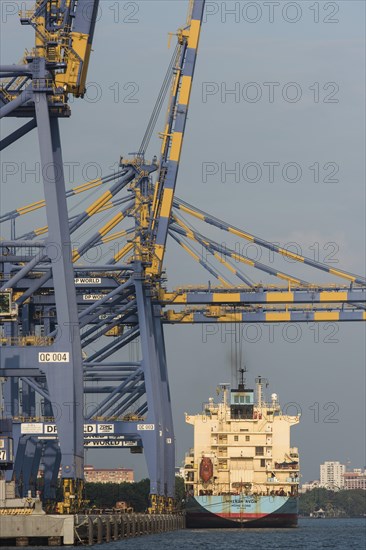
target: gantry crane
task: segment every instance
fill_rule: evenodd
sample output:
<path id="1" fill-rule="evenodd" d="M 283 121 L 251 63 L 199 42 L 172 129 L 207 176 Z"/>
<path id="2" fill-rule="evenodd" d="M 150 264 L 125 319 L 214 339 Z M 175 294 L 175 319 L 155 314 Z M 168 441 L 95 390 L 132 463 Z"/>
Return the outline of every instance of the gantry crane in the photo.
<path id="1" fill-rule="evenodd" d="M 16 339 L 10 341 L 16 344 L 2 349 L 2 364 L 13 368 L 24 368 L 29 374 L 29 365 L 38 366 L 42 363 L 42 373 L 46 380 L 49 399 L 61 407 L 60 419 L 57 423 L 59 444 L 62 451 L 62 475 L 66 503 L 72 495 L 75 502 L 80 502 L 83 474 L 83 378 L 81 348 L 79 330 L 75 330 L 71 339 L 65 328 L 78 326 L 78 314 L 73 280 L 74 276 L 69 252 L 70 246 L 70 232 L 68 222 L 58 117 L 69 116 L 68 95 L 82 96 L 85 90 L 85 83 L 99 0 L 37 0 L 33 10 L 21 14 L 21 24 L 32 25 L 35 31 L 35 47 L 24 55 L 23 63 L 18 65 L 0 66 L 2 81 L 0 100 L 0 116 L 29 117 L 30 121 L 8 136 L 2 144 L 5 148 L 37 126 L 42 167 L 48 166 L 43 182 L 48 224 L 48 242 L 56 244 L 62 252 L 57 258 L 50 259 L 45 249 L 46 243 L 39 248 L 34 258 L 15 273 L 9 263 L 5 269 L 1 290 L 11 289 L 40 262 L 45 261 L 52 276 L 57 313 L 58 333 L 57 341 L 46 335 L 37 345 L 31 347 L 31 356 L 18 351 L 21 342 Z M 66 384 L 64 370 L 50 360 L 42 361 L 43 352 L 50 354 L 44 357 L 62 357 L 63 362 L 67 361 L 68 374 Z M 13 339 L 14 325 L 5 329 Z"/>
<path id="2" fill-rule="evenodd" d="M 191 0 L 186 24 L 177 33 L 177 44 L 139 150 L 133 158 L 121 158 L 117 172 L 66 190 L 62 170 L 55 170 L 44 184 L 45 199 L 1 215 L 0 223 L 10 223 L 10 237 L 1 240 L 1 267 L 0 312 L 3 326 L 0 369 L 4 398 L 10 408 L 0 424 L 0 438 L 6 451 L 0 461 L 8 479 L 15 479 L 19 496 L 36 490 L 39 465 L 44 469 L 43 499 L 49 504 L 55 501 L 55 490 L 60 464 L 63 482 L 63 499 L 57 510 L 72 513 L 82 505 L 83 447 L 123 447 L 135 453 L 144 452 L 150 477 L 151 512 L 171 511 L 174 505 L 174 437 L 163 324 L 340 321 L 365 321 L 366 282 L 365 278 L 297 254 L 236 227 L 178 198 L 175 194 L 204 9 L 204 0 Z M 2 79 L 0 116 L 31 117 L 31 121 L 0 142 L 3 149 L 37 126 L 42 164 L 62 165 L 58 117 L 69 116 L 68 95 L 83 96 L 98 4 L 97 0 L 38 0 L 34 11 L 21 15 L 21 22 L 35 26 L 36 47 L 19 66 L 0 67 Z M 344 284 L 315 284 L 279 269 L 254 260 L 212 236 L 213 229 L 268 249 L 276 258 L 288 258 L 343 280 Z M 219 286 L 167 288 L 164 260 L 168 235 L 219 282 Z M 160 158 L 146 159 L 147 148 L 166 95 L 168 102 Z M 46 209 L 47 225 L 17 235 L 17 218 Z M 76 214 L 68 215 L 67 199 L 91 190 L 99 195 Z M 266 285 L 253 281 L 241 265 L 280 279 L 282 285 Z M 90 265 L 85 257 L 95 246 L 105 250 L 101 263 Z M 126 357 L 126 347 L 140 339 L 140 357 Z M 61 254 L 51 254 L 51 243 L 56 244 Z M 103 394 L 92 406 L 87 398 Z M 81 15 L 86 6 L 90 16 L 86 22 Z M 196 250 L 197 246 L 208 254 L 205 258 Z M 109 245 L 115 243 L 115 251 L 111 256 Z M 11 452 L 11 440 L 14 444 L 14 459 Z"/>

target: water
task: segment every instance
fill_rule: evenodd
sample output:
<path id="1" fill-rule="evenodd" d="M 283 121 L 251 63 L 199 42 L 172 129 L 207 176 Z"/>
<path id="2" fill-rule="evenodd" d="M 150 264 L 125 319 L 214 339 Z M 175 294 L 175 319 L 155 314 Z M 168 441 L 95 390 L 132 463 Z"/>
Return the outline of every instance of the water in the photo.
<path id="1" fill-rule="evenodd" d="M 203 550 L 207 549 L 214 550 L 236 550 L 244 548 L 255 550 L 267 550 L 284 549 L 299 550 L 303 549 L 314 550 L 326 548 L 344 550 L 364 550 L 366 546 L 366 520 L 359 519 L 319 520 L 304 519 L 299 521 L 299 527 L 294 529 L 231 529 L 227 530 L 217 529 L 205 529 L 185 530 L 120 541 L 97 547 L 104 550 L 160 550 L 164 548 L 172 550 Z"/>
<path id="2" fill-rule="evenodd" d="M 290 529 L 201 529 L 177 531 L 161 534 L 122 540 L 93 547 L 99 550 L 160 550 L 164 549 L 175 550 L 217 550 L 236 550 L 246 548 L 253 550 L 280 550 L 284 549 L 299 550 L 303 549 L 310 550 L 326 549 L 347 550 L 364 550 L 366 546 L 366 519 L 300 519 L 298 528 Z"/>

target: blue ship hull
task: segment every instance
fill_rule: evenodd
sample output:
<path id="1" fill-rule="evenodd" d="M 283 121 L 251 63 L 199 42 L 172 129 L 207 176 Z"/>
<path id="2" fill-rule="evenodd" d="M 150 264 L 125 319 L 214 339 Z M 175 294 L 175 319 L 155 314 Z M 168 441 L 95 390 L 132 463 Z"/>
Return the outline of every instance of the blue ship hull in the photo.
<path id="1" fill-rule="evenodd" d="M 230 495 L 221 495 L 219 496 L 204 496 L 188 497 L 186 504 L 186 524 L 188 528 L 239 528 L 262 527 L 296 527 L 298 518 L 298 501 L 297 497 L 284 496 L 262 496 Z"/>

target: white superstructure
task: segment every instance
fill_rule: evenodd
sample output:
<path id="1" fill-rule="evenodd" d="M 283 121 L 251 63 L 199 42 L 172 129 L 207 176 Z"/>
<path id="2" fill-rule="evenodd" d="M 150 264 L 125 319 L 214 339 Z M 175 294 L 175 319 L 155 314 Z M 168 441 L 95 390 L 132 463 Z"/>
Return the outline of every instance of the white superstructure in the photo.
<path id="1" fill-rule="evenodd" d="M 299 417 L 282 414 L 277 394 L 272 393 L 270 401 L 266 403 L 263 388 L 265 379 L 258 377 L 256 381 L 256 400 L 254 400 L 254 390 L 245 388 L 242 382 L 237 389 L 229 391 L 227 383 L 220 386 L 224 397 L 220 403 L 215 403 L 212 397 L 204 406 L 202 414 L 186 415 L 186 422 L 194 426 L 194 447 L 186 456 L 184 471 L 187 494 L 192 496 L 203 495 L 245 494 L 297 496 L 299 479 L 299 458 L 297 448 L 290 447 L 290 428 L 299 423 Z"/>

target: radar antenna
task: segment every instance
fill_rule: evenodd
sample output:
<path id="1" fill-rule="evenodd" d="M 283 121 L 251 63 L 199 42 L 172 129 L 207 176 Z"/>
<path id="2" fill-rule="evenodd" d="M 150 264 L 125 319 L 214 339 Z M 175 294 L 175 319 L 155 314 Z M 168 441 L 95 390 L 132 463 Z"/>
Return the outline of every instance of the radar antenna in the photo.
<path id="1" fill-rule="evenodd" d="M 245 365 L 239 369 L 238 370 L 239 374 L 240 372 L 240 380 L 238 386 L 239 391 L 244 391 L 245 387 L 245 378 L 244 376 L 247 371 L 247 369 Z"/>

